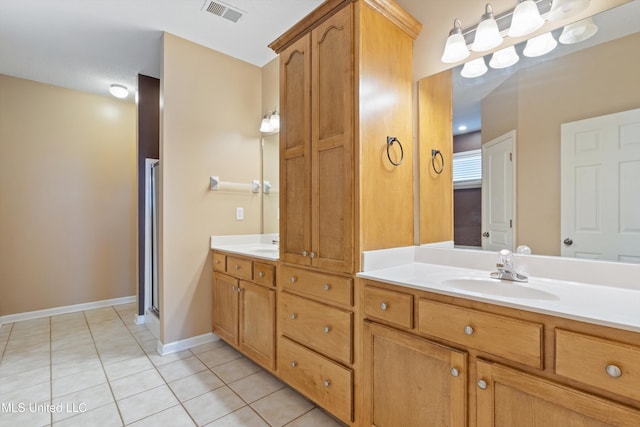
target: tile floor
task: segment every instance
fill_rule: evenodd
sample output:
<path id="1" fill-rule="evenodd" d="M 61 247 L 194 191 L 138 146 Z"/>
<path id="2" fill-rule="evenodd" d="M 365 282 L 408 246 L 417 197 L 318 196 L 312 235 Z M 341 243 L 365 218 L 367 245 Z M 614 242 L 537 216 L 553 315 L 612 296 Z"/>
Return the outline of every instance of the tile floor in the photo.
<path id="1" fill-rule="evenodd" d="M 174 427 L 185 426 L 237 427 L 270 426 L 309 427 L 321 426 L 334 427 L 342 425 L 270 374 L 221 341 L 214 342 L 162 357 L 156 351 L 157 341 L 144 325 L 134 325 L 135 303 L 131 303 L 3 325 L 0 329 L 0 426 L 144 426 L 170 425 Z"/>

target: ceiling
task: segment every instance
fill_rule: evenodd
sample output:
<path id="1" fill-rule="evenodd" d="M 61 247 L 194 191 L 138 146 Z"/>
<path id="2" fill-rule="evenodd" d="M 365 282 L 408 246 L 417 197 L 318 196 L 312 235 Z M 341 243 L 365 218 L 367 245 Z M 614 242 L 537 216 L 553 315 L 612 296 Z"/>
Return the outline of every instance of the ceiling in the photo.
<path id="1" fill-rule="evenodd" d="M 110 83 L 119 83 L 131 88 L 137 87 L 137 73 L 160 78 L 161 36 L 164 31 L 261 67 L 276 56 L 267 45 L 321 3 L 321 0 L 229 0 L 222 3 L 244 13 L 236 23 L 201 9 L 211 1 L 199 0 L 0 0 L 0 73 L 82 91 L 107 95 Z"/>
<path id="2" fill-rule="evenodd" d="M 202 0 L 0 0 L 0 73 L 82 91 L 107 95 L 110 83 L 118 83 L 136 89 L 138 73 L 160 78 L 161 38 L 165 31 L 260 67 L 276 57 L 267 45 L 320 4 L 323 0 L 215 0 L 243 13 L 236 23 L 204 11 L 211 1 Z M 485 0 L 395 0 L 424 25 L 422 31 L 414 45 L 414 80 L 445 70 L 449 65 L 440 62 L 440 55 L 454 18 L 459 17 L 465 26 L 475 24 L 484 8 Z M 493 9 L 498 14 L 514 7 L 515 0 L 492 0 Z M 599 0 L 591 2 L 590 11 L 599 8 L 605 9 L 629 0 Z"/>

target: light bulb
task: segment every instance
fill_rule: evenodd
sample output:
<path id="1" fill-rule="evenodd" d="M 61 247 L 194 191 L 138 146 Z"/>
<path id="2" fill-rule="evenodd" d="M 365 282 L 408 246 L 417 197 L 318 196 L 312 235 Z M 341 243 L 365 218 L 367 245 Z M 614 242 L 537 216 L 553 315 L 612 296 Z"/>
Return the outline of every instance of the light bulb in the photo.
<path id="1" fill-rule="evenodd" d="M 455 19 L 453 29 L 449 32 L 449 36 L 446 42 L 445 48 L 441 60 L 444 63 L 452 63 L 459 62 L 467 58 L 470 54 L 465 41 L 461 28 L 461 23 L 459 19 Z"/>

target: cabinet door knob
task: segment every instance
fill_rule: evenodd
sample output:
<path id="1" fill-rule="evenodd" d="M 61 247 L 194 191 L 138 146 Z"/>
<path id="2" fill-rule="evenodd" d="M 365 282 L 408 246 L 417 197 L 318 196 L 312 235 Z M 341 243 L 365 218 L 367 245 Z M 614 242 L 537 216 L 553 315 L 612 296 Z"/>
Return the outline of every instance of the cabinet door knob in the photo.
<path id="1" fill-rule="evenodd" d="M 330 380 L 326 379 L 323 381 L 323 385 L 326 387 L 329 387 L 331 383 Z"/>
<path id="2" fill-rule="evenodd" d="M 384 303 L 384 302 L 380 304 L 380 308 L 382 311 L 386 311 L 388 308 L 388 307 L 387 303 Z"/>
<path id="3" fill-rule="evenodd" d="M 235 270 L 239 270 L 240 268 L 240 266 L 239 265 L 235 265 Z"/>
<path id="4" fill-rule="evenodd" d="M 331 329 L 330 328 L 329 326 L 325 326 L 323 329 L 324 333 L 329 333 Z"/>
<path id="5" fill-rule="evenodd" d="M 477 382 L 478 387 L 483 390 L 486 390 L 488 386 L 488 384 L 485 380 L 481 379 Z"/>
<path id="6" fill-rule="evenodd" d="M 303 257 L 306 257 L 307 255 L 307 251 L 303 251 L 302 254 Z"/>
<path id="7" fill-rule="evenodd" d="M 456 368 L 451 368 L 450 372 L 453 377 L 458 377 L 460 373 L 458 369 Z"/>
<path id="8" fill-rule="evenodd" d="M 468 325 L 467 324 L 464 328 L 464 333 L 467 335 L 472 335 L 474 332 L 474 330 L 472 326 Z"/>
<path id="9" fill-rule="evenodd" d="M 297 280 L 296 276 L 291 276 L 290 279 L 291 283 L 295 283 Z"/>
<path id="10" fill-rule="evenodd" d="M 260 278 L 264 277 L 264 272 L 260 271 L 259 273 L 258 271 L 258 275 Z"/>
<path id="11" fill-rule="evenodd" d="M 232 285 L 232 290 L 235 291 L 236 291 L 237 287 L 234 285 L 233 287 Z"/>
<path id="12" fill-rule="evenodd" d="M 294 320 L 297 318 L 297 314 L 296 313 L 292 313 L 290 316 L 291 319 Z"/>
<path id="13" fill-rule="evenodd" d="M 315 252 L 312 251 L 310 254 L 311 259 L 312 258 L 315 258 L 316 255 Z"/>
<path id="14" fill-rule="evenodd" d="M 216 260 L 215 262 L 216 264 L 220 264 L 220 260 Z"/>
<path id="15" fill-rule="evenodd" d="M 291 363 L 291 367 L 295 368 L 297 366 L 297 362 L 293 361 Z"/>
<path id="16" fill-rule="evenodd" d="M 323 286 L 323 290 L 325 291 L 329 291 L 330 289 L 330 285 L 328 284 L 324 284 Z"/>
<path id="17" fill-rule="evenodd" d="M 237 287 L 237 291 L 239 294 L 242 290 L 242 288 L 241 287 Z"/>
<path id="18" fill-rule="evenodd" d="M 622 376 L 622 372 L 620 368 L 616 365 L 612 364 L 606 366 L 606 371 L 609 376 L 613 378 L 617 378 Z"/>

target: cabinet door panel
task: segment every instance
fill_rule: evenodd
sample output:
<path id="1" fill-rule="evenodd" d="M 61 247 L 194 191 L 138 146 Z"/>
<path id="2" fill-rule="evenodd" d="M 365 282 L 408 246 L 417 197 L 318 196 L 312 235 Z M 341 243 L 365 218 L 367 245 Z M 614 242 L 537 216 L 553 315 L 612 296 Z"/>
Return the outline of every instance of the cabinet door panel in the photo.
<path id="1" fill-rule="evenodd" d="M 241 297 L 240 301 L 239 348 L 254 360 L 271 369 L 275 369 L 275 290 L 244 281 L 240 281 Z"/>
<path id="2" fill-rule="evenodd" d="M 476 387 L 477 405 L 477 427 L 547 427 L 554 426 L 607 427 L 630 427 L 640 425 L 640 411 L 630 408 L 533 376 L 491 362 L 477 361 L 477 378 L 486 382 L 486 390 Z"/>
<path id="3" fill-rule="evenodd" d="M 213 330 L 219 337 L 234 345 L 238 345 L 238 280 L 230 276 L 215 272 L 213 280 Z"/>
<path id="4" fill-rule="evenodd" d="M 379 427 L 413 426 L 430 427 L 442 426 L 461 427 L 466 426 L 467 353 L 445 347 L 403 332 L 365 321 L 364 345 L 364 392 L 363 425 Z M 457 369 L 457 376 L 452 375 L 453 368 Z"/>
<path id="5" fill-rule="evenodd" d="M 333 271 L 351 273 L 353 269 L 354 235 L 354 178 L 355 170 L 353 162 L 354 140 L 354 90 L 353 9 L 353 5 L 348 5 L 312 31 L 312 144 L 311 148 L 312 156 L 312 250 L 315 255 L 311 265 Z"/>
<path id="6" fill-rule="evenodd" d="M 310 158 L 311 118 L 311 105 L 310 90 L 311 80 L 310 35 L 306 35 L 280 54 L 280 101 L 282 114 L 280 136 L 280 237 L 281 257 L 282 261 L 310 265 L 310 258 L 302 254 L 311 251 L 311 163 Z"/>

